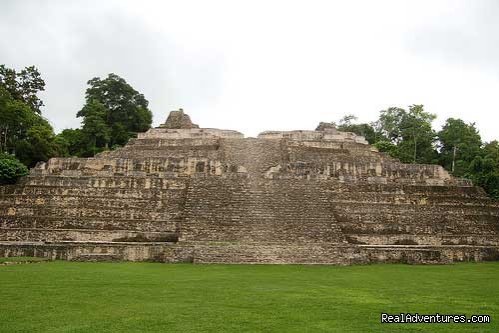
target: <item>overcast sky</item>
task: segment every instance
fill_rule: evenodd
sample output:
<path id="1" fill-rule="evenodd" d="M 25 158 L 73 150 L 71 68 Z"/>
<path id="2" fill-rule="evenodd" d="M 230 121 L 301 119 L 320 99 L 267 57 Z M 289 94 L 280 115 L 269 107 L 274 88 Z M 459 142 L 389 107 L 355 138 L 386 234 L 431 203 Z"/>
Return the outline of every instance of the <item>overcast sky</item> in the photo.
<path id="1" fill-rule="evenodd" d="M 168 111 L 182 107 L 200 127 L 236 129 L 251 137 L 264 130 L 313 129 L 319 122 L 336 120 L 349 113 L 357 115 L 360 121 L 374 121 L 381 110 L 391 106 L 407 107 L 412 104 L 424 104 L 426 111 L 437 114 L 436 128 L 450 116 L 476 122 L 484 140 L 499 139 L 499 0 L 405 1 L 213 1 L 46 1 L 0 0 L 0 62 L 17 69 L 32 65 L 37 66 L 46 82 L 43 114 L 52 124 L 57 132 L 66 127 L 79 127 L 81 121 L 74 116 L 83 105 L 86 82 L 93 77 L 103 77 L 112 72 L 123 77 L 149 100 L 155 126 L 165 121 Z"/>

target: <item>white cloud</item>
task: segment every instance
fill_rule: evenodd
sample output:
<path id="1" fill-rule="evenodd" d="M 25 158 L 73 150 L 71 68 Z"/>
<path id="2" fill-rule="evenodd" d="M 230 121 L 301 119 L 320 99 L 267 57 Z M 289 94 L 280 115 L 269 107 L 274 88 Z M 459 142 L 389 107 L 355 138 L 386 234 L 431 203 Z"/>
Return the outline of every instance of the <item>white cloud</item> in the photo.
<path id="1" fill-rule="evenodd" d="M 220 1 L 1 1 L 0 6 L 0 32 L 4 37 L 0 42 L 0 59 L 9 66 L 22 67 L 33 64 L 39 67 L 47 83 L 45 116 L 59 129 L 80 124 L 74 115 L 82 107 L 86 80 L 114 72 L 125 78 L 150 101 L 155 124 L 163 122 L 169 110 L 183 107 L 200 126 L 237 129 L 250 136 L 267 129 L 313 129 L 318 122 L 338 119 L 347 113 L 354 113 L 363 121 L 375 120 L 378 111 L 389 106 L 405 107 L 411 104 L 424 104 L 427 110 L 437 114 L 439 123 L 452 116 L 476 122 L 484 138 L 490 140 L 498 137 L 496 128 L 499 106 L 499 26 L 496 19 L 499 8 L 493 1 L 255 1 L 248 2 Z"/>

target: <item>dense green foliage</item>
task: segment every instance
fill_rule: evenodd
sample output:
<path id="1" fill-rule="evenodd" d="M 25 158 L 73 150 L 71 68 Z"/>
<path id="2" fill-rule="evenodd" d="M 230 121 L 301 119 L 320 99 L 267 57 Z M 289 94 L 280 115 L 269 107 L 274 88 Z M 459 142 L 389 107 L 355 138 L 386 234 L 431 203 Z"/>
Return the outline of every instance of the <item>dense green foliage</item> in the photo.
<path id="1" fill-rule="evenodd" d="M 115 74 L 109 74 L 107 78 L 103 79 L 97 78 L 88 81 L 89 87 L 86 92 L 86 102 L 84 106 L 76 115 L 83 118 L 81 135 L 83 151 L 79 154 L 83 156 L 91 155 L 111 147 L 124 145 L 130 138 L 135 137 L 137 132 L 143 132 L 150 128 L 152 121 L 152 114 L 148 107 L 148 102 L 144 96 L 131 87 L 124 79 Z"/>
<path id="2" fill-rule="evenodd" d="M 481 154 L 482 141 L 477 129 L 475 128 L 475 124 L 467 124 L 460 119 L 448 118 L 442 129 L 438 134 L 440 149 L 439 161 L 447 170 L 451 170 L 455 176 L 469 176 L 472 171 L 470 168 L 472 161 Z"/>
<path id="3" fill-rule="evenodd" d="M 499 312 L 498 263 L 442 265 L 380 265 L 343 267 L 316 265 L 311 266 L 289 265 L 194 265 L 184 264 L 51 262 L 6 266 L 0 266 L 0 330 L 9 332 L 280 332 L 499 332 L 499 322 L 496 317 Z M 396 314 L 403 312 L 426 314 L 488 314 L 492 316 L 491 324 L 380 324 L 381 312 Z"/>
<path id="4" fill-rule="evenodd" d="M 49 122 L 41 116 L 41 109 L 43 102 L 37 95 L 40 91 L 44 91 L 45 83 L 37 69 L 33 66 L 18 71 L 8 68 L 4 65 L 0 65 L 0 152 L 12 154 L 28 167 L 32 167 L 39 161 L 46 161 L 53 156 L 77 156 L 90 157 L 101 151 L 123 145 L 138 132 L 143 132 L 150 128 L 152 120 L 152 114 L 148 108 L 148 101 L 122 78 L 112 73 L 105 79 L 95 78 L 88 81 L 89 87 L 86 92 L 86 102 L 82 109 L 77 113 L 77 117 L 82 117 L 82 129 L 66 129 L 56 136 Z"/>
<path id="5" fill-rule="evenodd" d="M 492 197 L 499 198 L 499 144 L 496 140 L 488 143 L 483 143 L 477 129 L 475 128 L 475 124 L 467 124 L 459 119 L 449 118 L 439 133 L 440 151 L 440 164 L 450 171 L 456 176 L 469 178 L 477 185 L 482 186 Z"/>
<path id="6" fill-rule="evenodd" d="M 345 131 L 352 132 L 365 137 L 368 142 L 378 148 L 379 151 L 388 153 L 391 156 L 399 159 L 405 163 L 436 163 L 438 160 L 438 152 L 436 148 L 437 135 L 432 128 L 432 122 L 436 117 L 436 115 L 425 112 L 422 105 L 411 105 L 408 110 L 396 107 L 392 107 L 381 111 L 377 121 L 369 124 L 365 123 L 358 124 L 353 122 L 358 118 L 352 115 L 348 115 L 342 118 L 338 124 L 338 129 Z"/>
<path id="7" fill-rule="evenodd" d="M 13 69 L 8 68 L 4 65 L 0 65 L 0 85 L 9 92 L 13 99 L 25 103 L 30 109 L 39 114 L 42 114 L 40 109 L 43 105 L 43 101 L 37 96 L 37 93 L 44 90 L 45 83 L 37 69 L 33 66 L 27 67 L 18 72 Z"/>
<path id="8" fill-rule="evenodd" d="M 425 112 L 422 105 L 411 105 L 408 110 L 396 107 L 392 107 L 381 111 L 377 121 L 370 124 L 365 123 L 357 124 L 352 122 L 358 118 L 352 115 L 348 115 L 340 120 L 338 128 L 343 131 L 353 132 L 359 135 L 364 136 L 369 143 L 374 145 L 382 152 L 386 152 L 391 156 L 399 159 L 405 163 L 436 163 L 438 158 L 438 153 L 436 149 L 435 144 L 437 137 L 431 126 L 432 122 L 436 117 L 436 115 Z"/>
<path id="9" fill-rule="evenodd" d="M 88 81 L 89 88 L 87 89 L 83 108 L 76 115 L 82 118 L 82 129 L 64 129 L 57 137 L 63 152 L 63 156 L 73 156 L 90 157 L 101 151 L 124 145 L 130 138 L 135 137 L 138 132 L 143 132 L 151 127 L 152 119 L 152 114 L 148 107 L 148 101 L 122 78 L 115 74 L 109 74 L 106 79 L 94 78 Z"/>
<path id="10" fill-rule="evenodd" d="M 469 176 L 476 184 L 483 187 L 492 197 L 499 198 L 499 141 L 492 141 L 492 142 L 485 144 L 479 155 L 471 162 Z"/>
<path id="11" fill-rule="evenodd" d="M 405 163 L 435 163 L 437 158 L 437 153 L 434 146 L 436 139 L 436 135 L 431 126 L 432 121 L 437 117 L 435 115 L 425 112 L 422 105 L 411 105 L 407 111 L 400 108 L 391 108 L 381 111 L 378 122 L 378 127 L 381 133 L 390 142 L 396 145 L 395 156 Z"/>
<path id="12" fill-rule="evenodd" d="M 380 111 L 379 117 L 377 121 L 370 124 L 365 123 L 357 124 L 351 122 L 357 119 L 352 115 L 348 115 L 340 120 L 338 128 L 343 131 L 349 131 L 364 136 L 369 143 L 374 145 L 382 152 L 386 152 L 391 156 L 399 159 L 405 163 L 436 163 L 438 160 L 438 153 L 436 145 L 437 139 L 437 135 L 432 128 L 432 122 L 436 117 L 435 115 L 424 111 L 423 105 L 411 105 L 408 110 L 396 107 L 392 107 L 385 110 Z"/>
<path id="13" fill-rule="evenodd" d="M 55 137 L 57 141 L 61 151 L 61 156 L 83 156 L 82 152 L 85 152 L 86 150 L 85 140 L 83 138 L 83 134 L 81 129 L 65 129 Z"/>
<path id="14" fill-rule="evenodd" d="M 28 171 L 27 167 L 14 157 L 10 155 L 4 153 L 0 153 L 0 184 L 9 184 L 16 183 L 17 179 L 28 174 Z"/>
<path id="15" fill-rule="evenodd" d="M 51 157 L 59 154 L 59 150 L 52 127 L 47 120 L 42 117 L 40 108 L 44 103 L 35 95 L 38 91 L 43 90 L 44 83 L 35 67 L 28 67 L 19 73 L 0 64 L 0 151 L 15 155 L 21 162 L 30 167 L 34 166 L 39 161 L 46 161 Z"/>
<path id="16" fill-rule="evenodd" d="M 455 176 L 471 179 L 476 185 L 481 186 L 493 197 L 499 198 L 499 145 L 497 141 L 483 143 L 479 133 L 474 123 L 468 124 L 460 119 L 449 118 L 437 134 L 432 128 L 432 123 L 435 119 L 435 115 L 425 112 L 422 105 L 411 105 L 408 110 L 394 107 L 381 111 L 378 120 L 372 123 L 353 123 L 357 118 L 352 115 L 344 116 L 338 123 L 338 129 L 364 136 L 369 143 L 374 145 L 378 150 L 407 163 L 440 164 Z"/>
<path id="17" fill-rule="evenodd" d="M 353 115 L 349 114 L 344 116 L 338 123 L 338 129 L 342 131 L 348 132 L 352 132 L 362 136 L 370 143 L 368 144 L 373 144 L 379 141 L 377 136 L 381 134 L 374 129 L 374 127 L 370 124 L 365 123 L 357 124 L 353 122 L 357 120 L 357 117 Z"/>

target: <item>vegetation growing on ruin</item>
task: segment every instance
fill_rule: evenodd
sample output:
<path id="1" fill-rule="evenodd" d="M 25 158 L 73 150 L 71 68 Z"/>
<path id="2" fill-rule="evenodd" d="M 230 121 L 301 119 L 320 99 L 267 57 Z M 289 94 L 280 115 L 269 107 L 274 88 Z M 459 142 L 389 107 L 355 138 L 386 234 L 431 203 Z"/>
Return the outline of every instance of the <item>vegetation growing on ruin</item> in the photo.
<path id="1" fill-rule="evenodd" d="M 6 332 L 245 332 L 437 332 L 498 332 L 499 324 L 496 317 L 499 312 L 498 263 L 463 264 L 430 266 L 384 265 L 337 267 L 333 266 L 265 265 L 192 265 L 184 264 L 166 265 L 147 263 L 94 263 L 50 262 L 42 265 L 35 264 L 0 266 L 0 330 Z M 492 316 L 491 324 L 380 324 L 380 312 L 395 314 L 402 312 L 425 314 L 488 314 Z"/>

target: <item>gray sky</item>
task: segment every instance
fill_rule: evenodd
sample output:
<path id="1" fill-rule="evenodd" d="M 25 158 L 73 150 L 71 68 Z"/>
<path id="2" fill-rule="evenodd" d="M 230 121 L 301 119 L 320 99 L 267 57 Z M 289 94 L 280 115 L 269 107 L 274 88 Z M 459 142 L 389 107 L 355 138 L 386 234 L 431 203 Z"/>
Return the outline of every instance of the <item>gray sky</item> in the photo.
<path id="1" fill-rule="evenodd" d="M 262 130 L 314 129 L 318 122 L 336 120 L 348 113 L 356 114 L 361 122 L 376 120 L 379 110 L 392 106 L 406 107 L 412 104 L 424 104 L 426 111 L 438 114 L 437 127 L 450 116 L 476 122 L 484 140 L 499 139 L 499 0 L 406 1 L 214 1 L 45 1 L 1 0 L 0 8 L 0 62 L 18 69 L 30 65 L 37 66 L 46 82 L 46 91 L 41 95 L 46 105 L 43 112 L 57 131 L 69 127 L 78 127 L 81 121 L 74 116 L 83 105 L 86 82 L 94 76 L 104 77 L 111 71 L 123 77 L 149 100 L 154 116 L 154 126 L 165 121 L 168 111 L 182 107 L 200 126 L 234 129 L 253 137 Z"/>

